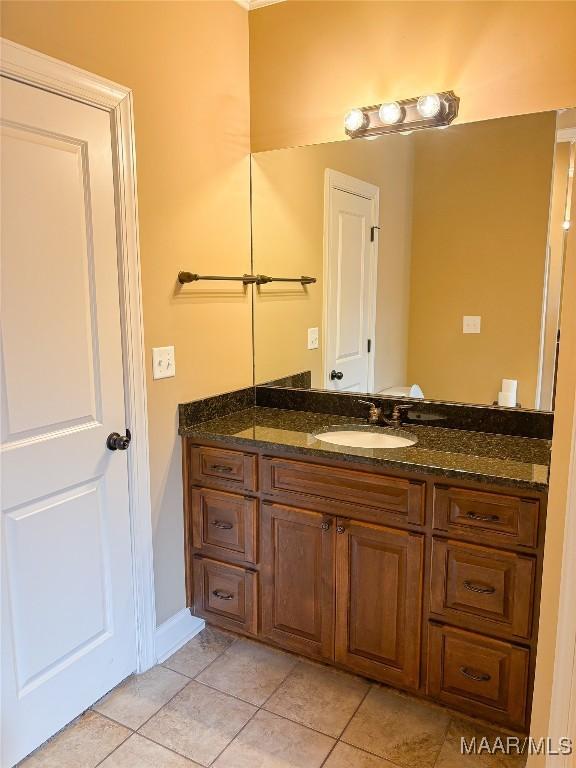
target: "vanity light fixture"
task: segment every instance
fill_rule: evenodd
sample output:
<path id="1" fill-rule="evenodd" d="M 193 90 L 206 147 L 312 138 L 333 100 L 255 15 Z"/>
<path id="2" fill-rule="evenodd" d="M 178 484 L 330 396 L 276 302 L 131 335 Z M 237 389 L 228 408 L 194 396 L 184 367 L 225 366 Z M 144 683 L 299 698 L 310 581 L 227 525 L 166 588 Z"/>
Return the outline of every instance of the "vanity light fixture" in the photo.
<path id="1" fill-rule="evenodd" d="M 403 120 L 405 115 L 403 107 L 397 102 L 383 103 L 379 109 L 379 117 L 382 123 L 389 125 L 397 124 Z"/>
<path id="2" fill-rule="evenodd" d="M 414 130 L 432 127 L 446 127 L 454 120 L 458 113 L 459 97 L 455 95 L 453 91 L 445 91 L 397 101 L 384 103 L 380 105 L 353 109 L 345 116 L 344 125 L 346 134 L 352 138 L 366 138 L 394 132 L 410 132 Z"/>
<path id="3" fill-rule="evenodd" d="M 368 125 L 368 116 L 362 109 L 353 109 L 347 113 L 344 120 L 346 131 L 350 133 L 354 133 L 360 130 L 365 129 Z"/>
<path id="4" fill-rule="evenodd" d="M 416 105 L 418 113 L 425 119 L 430 119 L 435 117 L 441 112 L 441 101 L 439 95 L 434 93 L 434 94 L 423 95 L 419 97 Z"/>

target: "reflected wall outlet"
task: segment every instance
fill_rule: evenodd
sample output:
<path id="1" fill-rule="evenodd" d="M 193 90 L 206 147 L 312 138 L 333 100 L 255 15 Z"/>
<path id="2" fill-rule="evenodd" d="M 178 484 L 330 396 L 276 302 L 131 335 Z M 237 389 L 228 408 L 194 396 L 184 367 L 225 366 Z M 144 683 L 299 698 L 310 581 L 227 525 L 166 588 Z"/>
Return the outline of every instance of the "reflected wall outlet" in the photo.
<path id="1" fill-rule="evenodd" d="M 169 346 L 165 347 L 152 348 L 153 368 L 153 379 L 161 379 L 175 376 L 175 355 L 174 346 Z"/>
<path id="2" fill-rule="evenodd" d="M 308 349 L 310 350 L 318 348 L 319 344 L 319 330 L 316 326 L 316 328 L 308 328 Z"/>
<path id="3" fill-rule="evenodd" d="M 463 316 L 463 333 L 481 333 L 481 316 Z"/>

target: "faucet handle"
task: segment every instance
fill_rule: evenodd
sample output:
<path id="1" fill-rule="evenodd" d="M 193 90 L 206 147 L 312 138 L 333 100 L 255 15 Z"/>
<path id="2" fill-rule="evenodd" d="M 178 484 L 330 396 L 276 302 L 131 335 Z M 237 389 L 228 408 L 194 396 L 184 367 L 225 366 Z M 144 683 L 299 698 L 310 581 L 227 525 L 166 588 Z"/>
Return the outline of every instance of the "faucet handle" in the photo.
<path id="1" fill-rule="evenodd" d="M 377 423 L 380 418 L 382 410 L 381 408 L 377 407 L 375 403 L 361 399 L 358 399 L 358 403 L 370 406 L 369 407 L 369 414 L 368 418 L 369 422 L 373 423 Z"/>
<path id="2" fill-rule="evenodd" d="M 402 405 L 404 404 L 395 404 L 392 411 L 392 419 L 401 419 L 407 417 L 410 410 L 412 410 L 414 406 L 411 404 Z"/>

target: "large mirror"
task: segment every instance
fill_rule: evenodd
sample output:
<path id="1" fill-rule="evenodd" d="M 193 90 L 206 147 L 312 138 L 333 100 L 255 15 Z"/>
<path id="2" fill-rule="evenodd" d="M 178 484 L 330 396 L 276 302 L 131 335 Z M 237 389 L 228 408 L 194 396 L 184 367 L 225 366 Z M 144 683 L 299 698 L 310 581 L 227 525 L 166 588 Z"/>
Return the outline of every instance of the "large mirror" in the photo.
<path id="1" fill-rule="evenodd" d="M 255 153 L 252 158 L 253 273 L 278 278 L 312 277 L 316 282 L 268 282 L 255 289 L 254 310 L 255 383 L 280 382 L 320 389 L 337 390 L 547 410 L 553 407 L 563 263 L 569 212 L 569 168 L 575 164 L 576 110 L 564 110 L 405 133 Z"/>

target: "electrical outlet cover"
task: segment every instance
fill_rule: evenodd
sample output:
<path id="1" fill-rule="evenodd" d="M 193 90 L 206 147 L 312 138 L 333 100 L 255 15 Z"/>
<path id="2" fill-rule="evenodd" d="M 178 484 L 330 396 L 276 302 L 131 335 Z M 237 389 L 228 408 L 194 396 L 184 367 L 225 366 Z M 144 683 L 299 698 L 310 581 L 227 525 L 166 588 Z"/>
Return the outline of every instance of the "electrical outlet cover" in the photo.
<path id="1" fill-rule="evenodd" d="M 319 330 L 316 326 L 315 328 L 308 328 L 308 349 L 310 350 L 318 348 L 319 344 Z"/>
<path id="2" fill-rule="evenodd" d="M 463 333 L 474 333 L 479 334 L 481 331 L 481 316 L 463 316 Z"/>

